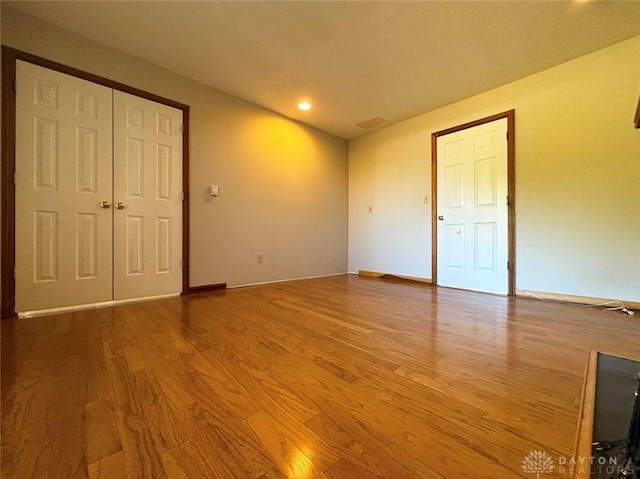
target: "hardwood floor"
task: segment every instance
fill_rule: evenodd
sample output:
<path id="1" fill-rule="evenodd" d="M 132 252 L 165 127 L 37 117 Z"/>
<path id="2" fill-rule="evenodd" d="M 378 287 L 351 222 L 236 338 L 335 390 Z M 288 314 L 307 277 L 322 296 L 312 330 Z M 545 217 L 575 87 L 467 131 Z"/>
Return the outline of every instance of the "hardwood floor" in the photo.
<path id="1" fill-rule="evenodd" d="M 555 459 L 555 470 L 541 478 L 570 477 L 567 469 L 561 470 L 558 457 L 573 455 L 584 372 L 590 348 L 636 359 L 640 356 L 640 318 L 596 309 L 436 288 L 423 284 L 348 275 L 199 294 L 187 297 L 47 317 L 2 321 L 2 478 L 265 478 L 489 478 L 537 477 L 522 470 L 524 456 L 534 450 L 546 451 Z"/>

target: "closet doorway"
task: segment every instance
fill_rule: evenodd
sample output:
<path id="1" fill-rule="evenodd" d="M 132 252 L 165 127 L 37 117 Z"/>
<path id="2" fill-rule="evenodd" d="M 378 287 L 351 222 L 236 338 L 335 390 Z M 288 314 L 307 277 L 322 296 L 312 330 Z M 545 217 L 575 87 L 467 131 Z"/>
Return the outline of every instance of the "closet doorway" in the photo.
<path id="1" fill-rule="evenodd" d="M 186 186 L 183 137 L 188 110 L 135 95 L 113 87 L 17 59 L 15 63 L 15 168 L 14 172 L 15 304 L 12 309 L 21 313 L 184 293 L 188 271 L 184 269 L 188 250 L 184 243 Z M 7 309 L 5 263 L 3 255 L 3 318 Z"/>

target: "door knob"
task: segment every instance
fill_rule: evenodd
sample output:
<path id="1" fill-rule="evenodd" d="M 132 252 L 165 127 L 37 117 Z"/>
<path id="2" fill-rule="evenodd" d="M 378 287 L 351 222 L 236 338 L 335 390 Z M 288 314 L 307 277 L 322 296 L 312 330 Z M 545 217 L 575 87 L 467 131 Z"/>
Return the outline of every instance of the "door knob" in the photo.
<path id="1" fill-rule="evenodd" d="M 443 215 L 439 215 L 441 216 L 438 216 L 438 220 L 442 221 L 444 220 L 444 216 Z"/>
<path id="2" fill-rule="evenodd" d="M 111 204 L 109 201 L 103 201 L 100 203 L 100 207 L 104 209 L 106 209 L 110 208 Z"/>
<path id="3" fill-rule="evenodd" d="M 118 202 L 115 204 L 115 208 L 119 210 L 121 210 L 125 208 L 125 205 L 123 203 L 119 202 Z"/>

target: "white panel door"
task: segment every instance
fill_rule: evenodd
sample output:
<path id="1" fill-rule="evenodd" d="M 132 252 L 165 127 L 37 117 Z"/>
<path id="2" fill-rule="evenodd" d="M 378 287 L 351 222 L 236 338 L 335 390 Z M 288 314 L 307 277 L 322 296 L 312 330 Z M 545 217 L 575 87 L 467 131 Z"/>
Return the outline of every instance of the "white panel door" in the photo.
<path id="1" fill-rule="evenodd" d="M 504 294 L 508 294 L 508 217 L 507 196 L 508 192 L 507 159 L 507 118 L 442 136 L 437 138 L 437 271 L 438 285 Z"/>
<path id="2" fill-rule="evenodd" d="M 179 293 L 182 288 L 182 241 L 181 237 L 182 221 L 182 138 L 183 118 L 180 110 L 121 92 L 114 91 L 114 231 L 114 299 L 118 300 L 174 293 Z"/>
<path id="3" fill-rule="evenodd" d="M 17 61 L 16 104 L 16 310 L 20 312 L 111 300 L 112 294 L 112 214 L 106 203 L 101 208 L 101 201 L 112 202 L 112 89 L 24 62 Z"/>

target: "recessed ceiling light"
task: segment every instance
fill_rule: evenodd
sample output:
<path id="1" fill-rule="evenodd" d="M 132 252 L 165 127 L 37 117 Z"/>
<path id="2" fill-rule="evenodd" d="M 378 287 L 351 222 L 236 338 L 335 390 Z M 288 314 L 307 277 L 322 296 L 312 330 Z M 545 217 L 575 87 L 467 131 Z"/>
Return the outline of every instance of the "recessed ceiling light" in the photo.
<path id="1" fill-rule="evenodd" d="M 308 102 L 307 101 L 303 101 L 298 104 L 298 108 L 303 111 L 307 111 L 311 109 L 312 105 Z"/>

